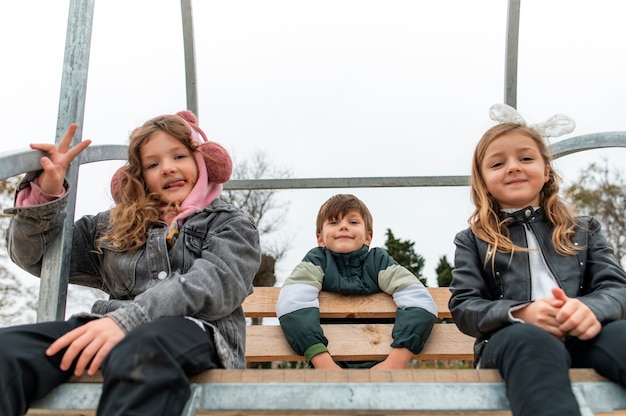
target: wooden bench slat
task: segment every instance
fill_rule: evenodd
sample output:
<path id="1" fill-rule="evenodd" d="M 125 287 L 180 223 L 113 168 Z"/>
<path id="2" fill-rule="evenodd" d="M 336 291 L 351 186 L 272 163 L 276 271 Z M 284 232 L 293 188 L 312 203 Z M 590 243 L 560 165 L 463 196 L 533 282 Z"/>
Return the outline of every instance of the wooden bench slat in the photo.
<path id="1" fill-rule="evenodd" d="M 329 351 L 336 360 L 383 360 L 391 350 L 390 345 L 393 341 L 391 336 L 392 324 L 331 324 L 322 326 L 325 335 L 329 341 Z M 287 342 L 280 326 L 259 325 L 261 326 L 247 326 L 246 356 L 247 362 L 284 361 L 301 361 L 305 359 L 293 351 Z M 462 333 L 452 324 L 436 324 L 424 348 L 419 354 L 415 355 L 415 359 L 426 360 L 440 359 L 457 360 L 472 360 L 474 339 Z"/>
<path id="2" fill-rule="evenodd" d="M 346 369 L 342 371 L 328 370 L 298 369 L 218 369 L 214 370 L 208 370 L 190 378 L 191 383 L 220 383 L 295 382 L 327 382 L 331 383 L 345 382 L 382 383 L 425 382 L 453 382 L 482 383 L 501 382 L 503 381 L 497 369 L 423 369 L 383 370 L 371 371 L 360 369 Z M 600 382 L 608 380 L 591 369 L 570 369 L 570 378 L 572 382 Z M 95 376 L 84 375 L 71 377 L 70 382 L 95 383 L 102 383 L 102 375 L 98 372 Z"/>
<path id="3" fill-rule="evenodd" d="M 447 319 L 451 319 L 452 317 L 449 307 L 448 302 L 450 298 L 450 291 L 448 287 L 433 287 L 428 289 L 434 300 L 438 310 L 438 318 Z"/>
<path id="4" fill-rule="evenodd" d="M 371 371 L 360 369 L 347 369 L 342 371 L 328 370 L 298 369 L 267 369 L 223 370 L 208 370 L 196 376 L 190 377 L 190 382 L 228 383 L 267 382 L 289 383 L 324 382 L 332 383 L 341 382 L 379 383 L 432 382 L 451 382 L 482 383 L 503 382 L 497 369 L 423 369 L 383 370 Z M 585 382 L 608 381 L 592 369 L 570 369 L 570 378 L 572 382 Z M 76 377 L 74 381 L 85 381 Z"/>
<path id="5" fill-rule="evenodd" d="M 325 318 L 395 318 L 396 306 L 389 294 L 381 293 L 370 295 L 344 295 L 322 291 L 319 295 L 320 307 L 320 317 Z M 255 287 L 254 292 L 243 303 L 244 312 L 247 317 L 254 318 L 276 317 L 275 307 L 280 289 L 279 287 Z M 448 306 L 448 300 L 451 294 L 447 287 L 427 288 L 436 303 L 439 318 L 452 318 Z"/>

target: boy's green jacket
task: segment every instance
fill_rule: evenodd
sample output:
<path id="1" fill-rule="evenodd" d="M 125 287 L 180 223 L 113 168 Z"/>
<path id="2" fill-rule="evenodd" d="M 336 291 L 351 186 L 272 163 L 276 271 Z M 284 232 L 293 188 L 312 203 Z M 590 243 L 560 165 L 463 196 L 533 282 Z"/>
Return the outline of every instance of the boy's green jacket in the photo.
<path id="1" fill-rule="evenodd" d="M 345 254 L 337 254 L 323 247 L 317 247 L 309 251 L 301 262 L 294 269 L 284 283 L 280 293 L 276 308 L 280 323 L 286 337 L 295 352 L 304 356 L 308 360 L 319 353 L 327 351 L 328 341 L 324 335 L 320 323 L 318 294 L 320 290 L 350 295 L 363 295 L 385 292 L 392 296 L 398 308 L 392 334 L 393 340 L 392 347 L 404 347 L 416 354 L 422 349 L 433 327 L 437 313 L 436 306 L 428 291 L 415 275 L 400 265 L 383 249 L 363 246 L 359 251 Z"/>

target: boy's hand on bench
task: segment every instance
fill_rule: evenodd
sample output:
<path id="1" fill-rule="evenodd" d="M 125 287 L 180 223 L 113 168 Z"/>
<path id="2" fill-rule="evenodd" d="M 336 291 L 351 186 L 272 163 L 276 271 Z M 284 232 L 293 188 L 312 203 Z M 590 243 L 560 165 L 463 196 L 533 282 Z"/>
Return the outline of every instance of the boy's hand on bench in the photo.
<path id="1" fill-rule="evenodd" d="M 388 357 L 383 361 L 373 366 L 371 370 L 405 369 L 406 369 L 410 360 L 413 356 L 412 352 L 406 348 L 393 348 Z"/>
<path id="2" fill-rule="evenodd" d="M 312 357 L 310 361 L 313 366 L 317 369 L 336 370 L 343 370 L 340 366 L 336 364 L 332 357 L 328 352 L 324 352 L 316 355 Z"/>

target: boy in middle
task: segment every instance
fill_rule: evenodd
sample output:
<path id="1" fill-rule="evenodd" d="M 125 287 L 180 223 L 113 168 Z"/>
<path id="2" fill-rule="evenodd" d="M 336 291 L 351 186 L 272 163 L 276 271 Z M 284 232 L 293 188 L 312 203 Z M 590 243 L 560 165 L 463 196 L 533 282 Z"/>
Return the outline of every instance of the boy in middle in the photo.
<path id="1" fill-rule="evenodd" d="M 384 292 L 392 296 L 398 308 L 392 333 L 392 350 L 385 360 L 359 366 L 375 369 L 405 369 L 413 355 L 421 351 L 432 330 L 437 314 L 437 308 L 429 292 L 414 274 L 397 263 L 383 248 L 369 248 L 372 239 L 373 227 L 372 215 L 366 205 L 354 195 L 339 194 L 332 197 L 321 206 L 317 216 L 316 229 L 318 246 L 309 251 L 304 258 L 294 269 L 282 286 L 276 307 L 277 315 L 286 338 L 294 351 L 303 356 L 315 369 L 342 369 L 334 360 L 327 348 L 328 342 L 320 325 L 320 319 L 318 295 L 321 290 L 344 294 L 363 295 Z"/>

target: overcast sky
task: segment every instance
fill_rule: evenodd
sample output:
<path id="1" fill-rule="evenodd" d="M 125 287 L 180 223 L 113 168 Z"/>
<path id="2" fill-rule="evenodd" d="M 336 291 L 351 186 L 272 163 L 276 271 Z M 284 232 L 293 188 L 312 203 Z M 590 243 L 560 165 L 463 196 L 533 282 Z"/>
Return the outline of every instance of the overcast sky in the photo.
<path id="1" fill-rule="evenodd" d="M 494 124 L 488 117 L 488 107 L 504 100 L 504 64 L 507 0 L 394 1 L 390 0 L 208 1 L 193 1 L 196 43 L 200 124 L 211 140 L 219 141 L 231 152 L 235 163 L 263 150 L 271 162 L 292 172 L 293 178 L 448 175 L 468 175 L 472 150 L 484 131 Z M 564 138 L 606 131 L 626 131 L 626 59 L 626 2 L 619 0 L 522 0 L 518 79 L 518 110 L 531 121 L 539 123 L 555 113 L 564 113 L 576 120 L 577 130 Z M 97 144 L 126 143 L 130 131 L 148 118 L 186 108 L 180 5 L 179 0 L 96 0 L 83 137 Z M 4 129 L 0 151 L 26 148 L 30 142 L 54 142 L 69 0 L 0 1 L 0 121 Z M 438 257 L 454 258 L 453 236 L 466 226 L 471 209 L 468 187 L 417 189 L 343 189 L 280 191 L 280 199 L 291 201 L 289 213 L 276 238 L 291 241 L 291 249 L 276 271 L 281 280 L 315 243 L 314 224 L 318 208 L 328 197 L 339 192 L 353 192 L 365 201 L 374 215 L 374 246 L 383 246 L 387 227 L 400 239 L 415 241 L 415 251 L 427 258 L 424 272 L 433 286 Z M 119 162 L 85 166 L 79 182 L 77 214 L 93 213 L 110 207 L 109 178 Z M 623 170 L 626 148 L 567 156 L 557 161 L 557 168 L 567 181 L 574 181 L 582 167 L 603 157 Z"/>

